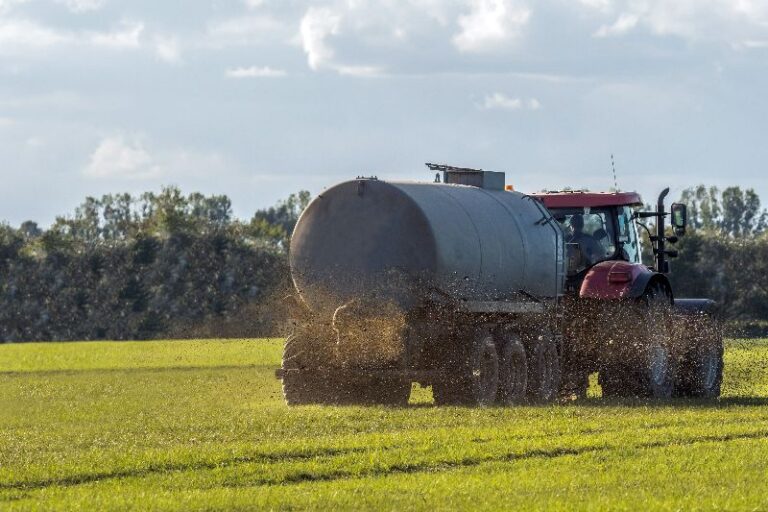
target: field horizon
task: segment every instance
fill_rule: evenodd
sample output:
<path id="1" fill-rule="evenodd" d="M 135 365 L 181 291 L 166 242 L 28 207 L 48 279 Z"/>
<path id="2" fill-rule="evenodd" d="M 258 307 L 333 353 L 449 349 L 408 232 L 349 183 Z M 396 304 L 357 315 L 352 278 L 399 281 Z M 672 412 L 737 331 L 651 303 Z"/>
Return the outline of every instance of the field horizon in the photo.
<path id="1" fill-rule="evenodd" d="M 282 338 L 267 339 L 33 343 L 0 345 L 0 508 L 6 510 L 144 509 L 187 510 L 415 509 L 654 510 L 761 510 L 768 506 L 768 340 L 728 340 L 726 347 L 726 367 L 722 399 L 675 401 L 602 400 L 595 385 L 588 398 L 563 405 L 480 408 L 434 407 L 429 390 L 415 385 L 409 407 L 286 407 L 274 371 L 280 364 Z"/>

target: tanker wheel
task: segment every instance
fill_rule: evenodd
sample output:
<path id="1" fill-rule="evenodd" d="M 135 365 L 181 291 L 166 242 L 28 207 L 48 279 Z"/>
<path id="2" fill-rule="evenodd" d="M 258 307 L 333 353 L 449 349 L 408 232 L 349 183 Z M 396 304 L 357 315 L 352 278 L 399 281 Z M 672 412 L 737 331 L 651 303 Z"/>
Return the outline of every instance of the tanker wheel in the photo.
<path id="1" fill-rule="evenodd" d="M 456 350 L 456 358 L 449 367 L 449 376 L 433 383 L 433 395 L 436 405 L 455 405 L 486 406 L 494 403 L 498 394 L 499 384 L 499 357 L 492 334 L 475 329 L 466 336 L 470 339 L 457 339 Z"/>
<path id="2" fill-rule="evenodd" d="M 698 318 L 688 338 L 691 342 L 681 362 L 678 372 L 678 378 L 675 392 L 677 396 L 686 397 L 715 398 L 720 396 L 723 373 L 723 344 L 722 335 L 716 320 L 709 315 Z"/>
<path id="3" fill-rule="evenodd" d="M 529 401 L 536 402 L 550 402 L 557 398 L 560 389 L 561 371 L 560 357 L 553 337 L 549 333 L 544 333 L 531 341 L 528 353 L 528 385 L 527 396 Z"/>
<path id="4" fill-rule="evenodd" d="M 640 303 L 642 314 L 644 335 L 638 344 L 639 351 L 637 361 L 637 379 L 627 383 L 633 395 L 644 397 L 665 399 L 673 396 L 675 382 L 676 366 L 673 351 L 670 322 L 671 316 L 671 298 L 666 288 L 657 284 L 649 287 L 641 299 Z"/>
<path id="5" fill-rule="evenodd" d="M 308 371 L 307 363 L 308 345 L 314 341 L 307 337 L 293 334 L 286 340 L 283 354 L 282 365 L 284 372 L 282 383 L 283 394 L 286 402 L 289 406 L 298 405 L 335 403 L 336 399 L 335 393 L 338 386 L 328 374 L 324 375 L 320 373 Z"/>
<path id="6" fill-rule="evenodd" d="M 519 337 L 513 333 L 508 333 L 502 340 L 499 353 L 499 380 L 497 402 L 504 405 L 510 405 L 522 403 L 526 397 L 528 374 L 527 358 L 525 349 Z"/>

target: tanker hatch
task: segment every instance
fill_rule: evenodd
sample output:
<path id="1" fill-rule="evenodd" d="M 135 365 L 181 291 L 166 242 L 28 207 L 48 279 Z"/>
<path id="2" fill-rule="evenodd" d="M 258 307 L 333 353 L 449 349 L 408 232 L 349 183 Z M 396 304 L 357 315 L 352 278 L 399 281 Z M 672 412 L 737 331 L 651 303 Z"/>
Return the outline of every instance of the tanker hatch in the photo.
<path id="1" fill-rule="evenodd" d="M 456 167 L 440 164 L 425 163 L 431 171 L 439 171 L 443 172 L 443 182 L 449 184 L 456 184 L 467 185 L 490 190 L 497 190 L 501 191 L 505 190 L 505 172 L 486 171 L 478 169 Z"/>

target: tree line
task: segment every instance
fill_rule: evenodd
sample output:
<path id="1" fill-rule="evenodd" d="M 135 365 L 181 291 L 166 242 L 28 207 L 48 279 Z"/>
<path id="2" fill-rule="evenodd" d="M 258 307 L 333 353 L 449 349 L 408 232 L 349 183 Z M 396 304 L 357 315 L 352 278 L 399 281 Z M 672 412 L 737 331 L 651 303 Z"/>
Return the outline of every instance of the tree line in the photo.
<path id="1" fill-rule="evenodd" d="M 310 199 L 308 192 L 300 192 L 266 210 L 257 211 L 249 221 L 233 219 L 230 199 L 225 196 L 184 195 L 177 187 L 167 187 L 159 193 L 105 195 L 100 198 L 88 197 L 71 216 L 58 218 L 48 230 L 29 220 L 17 228 L 0 224 L 0 341 L 120 339 L 203 336 L 248 336 L 273 334 L 279 320 L 270 306 L 276 294 L 286 286 L 288 237 L 299 215 Z"/>
<path id="2" fill-rule="evenodd" d="M 700 185 L 684 191 L 678 201 L 688 205 L 689 223 L 688 233 L 676 244 L 680 257 L 672 261 L 672 273 L 670 277 L 677 297 L 707 297 L 717 301 L 720 312 L 731 335 L 768 335 L 768 214 L 761 204 L 758 194 L 752 189 L 743 190 L 739 187 L 717 188 Z"/>
<path id="3" fill-rule="evenodd" d="M 289 234 L 310 198 L 307 192 L 294 194 L 270 208 L 257 211 L 249 221 L 233 219 L 230 199 L 220 195 L 184 194 L 176 187 L 165 188 L 159 193 L 105 195 L 100 198 L 87 198 L 71 216 L 60 217 L 46 230 L 29 220 L 17 228 L 0 223 L 0 341 L 122 339 L 275 335 L 282 319 L 278 300 L 290 287 L 287 257 Z M 698 187 L 685 190 L 679 200 L 689 206 L 689 231 L 676 245 L 681 257 L 673 261 L 671 279 L 678 297 L 708 297 L 716 300 L 732 334 L 759 335 L 768 333 L 768 214 L 753 189 Z M 644 262 L 651 263 L 653 256 L 646 254 Z"/>

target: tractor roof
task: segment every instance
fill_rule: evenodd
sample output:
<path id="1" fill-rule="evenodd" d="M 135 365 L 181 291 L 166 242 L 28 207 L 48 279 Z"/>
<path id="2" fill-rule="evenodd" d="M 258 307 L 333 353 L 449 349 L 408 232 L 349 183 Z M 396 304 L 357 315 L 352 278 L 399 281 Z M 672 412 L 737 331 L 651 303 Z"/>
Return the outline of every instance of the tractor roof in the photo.
<path id="1" fill-rule="evenodd" d="M 628 206 L 643 205 L 642 200 L 639 194 L 635 192 L 596 192 L 578 191 L 550 191 L 534 193 L 529 195 L 542 201 L 547 208 L 601 207 L 612 206 Z"/>

